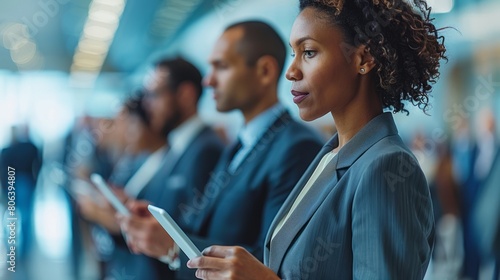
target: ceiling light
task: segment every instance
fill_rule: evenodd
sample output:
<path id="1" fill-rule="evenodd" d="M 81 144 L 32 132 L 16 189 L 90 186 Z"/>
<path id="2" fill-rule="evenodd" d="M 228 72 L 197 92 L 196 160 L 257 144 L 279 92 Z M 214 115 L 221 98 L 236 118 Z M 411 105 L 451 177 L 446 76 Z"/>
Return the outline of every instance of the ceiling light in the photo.
<path id="1" fill-rule="evenodd" d="M 108 28 L 102 26 L 94 25 L 86 25 L 84 29 L 84 33 L 87 38 L 91 38 L 99 40 L 110 40 L 114 35 L 114 31 L 116 30 L 111 30 Z"/>
<path id="2" fill-rule="evenodd" d="M 94 21 L 109 24 L 115 24 L 119 21 L 119 16 L 114 12 L 107 10 L 97 10 L 90 13 L 89 14 L 89 19 L 93 20 Z"/>

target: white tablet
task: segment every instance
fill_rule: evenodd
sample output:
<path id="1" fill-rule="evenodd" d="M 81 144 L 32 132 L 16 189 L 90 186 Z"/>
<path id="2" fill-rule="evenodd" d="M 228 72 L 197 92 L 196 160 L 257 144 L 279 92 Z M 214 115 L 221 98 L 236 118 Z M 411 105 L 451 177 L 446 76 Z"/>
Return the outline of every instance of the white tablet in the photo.
<path id="1" fill-rule="evenodd" d="M 155 206 L 149 205 L 148 208 L 151 213 L 162 226 L 171 237 L 173 240 L 179 247 L 188 257 L 190 259 L 197 257 L 202 256 L 201 252 L 175 222 L 168 213 L 164 210 Z"/>
<path id="2" fill-rule="evenodd" d="M 98 174 L 93 173 L 90 177 L 91 181 L 94 183 L 104 196 L 119 213 L 126 216 L 130 216 L 130 212 L 129 211 L 126 207 L 118 198 L 113 192 L 110 187 L 106 184 L 103 178 Z"/>

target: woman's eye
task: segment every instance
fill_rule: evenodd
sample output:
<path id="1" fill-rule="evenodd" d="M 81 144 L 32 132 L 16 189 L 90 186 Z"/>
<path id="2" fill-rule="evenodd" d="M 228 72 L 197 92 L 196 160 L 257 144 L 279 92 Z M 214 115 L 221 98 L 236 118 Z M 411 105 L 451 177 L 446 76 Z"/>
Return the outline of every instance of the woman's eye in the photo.
<path id="1" fill-rule="evenodd" d="M 316 51 L 308 50 L 306 50 L 302 53 L 304 53 L 305 57 L 310 58 L 314 57 L 314 56 L 316 53 Z"/>
<path id="2" fill-rule="evenodd" d="M 297 55 L 295 53 L 291 53 L 291 57 L 295 58 L 294 57 Z"/>

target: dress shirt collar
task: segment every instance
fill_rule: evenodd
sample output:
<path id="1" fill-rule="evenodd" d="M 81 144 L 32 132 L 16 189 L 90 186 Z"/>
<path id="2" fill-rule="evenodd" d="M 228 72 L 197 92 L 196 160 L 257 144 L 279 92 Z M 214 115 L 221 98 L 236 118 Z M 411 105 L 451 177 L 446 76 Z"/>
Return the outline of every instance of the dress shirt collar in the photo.
<path id="1" fill-rule="evenodd" d="M 170 132 L 168 136 L 168 143 L 171 151 L 176 152 L 174 153 L 182 154 L 186 148 L 203 128 L 205 125 L 201 120 L 198 115 L 194 115 L 179 126 Z"/>
<path id="2" fill-rule="evenodd" d="M 251 147 L 256 144 L 256 143 L 274 122 L 285 110 L 284 106 L 279 102 L 257 116 L 243 127 L 240 132 L 238 136 L 241 142 L 244 147 Z"/>
<path id="3" fill-rule="evenodd" d="M 337 157 L 335 157 L 333 161 L 336 166 L 336 169 L 346 168 L 350 166 L 369 148 L 383 138 L 390 136 L 397 135 L 398 131 L 391 112 L 385 112 L 375 117 L 370 121 L 347 142 L 338 152 Z M 321 155 L 339 146 L 338 132 L 330 139 L 320 152 Z"/>

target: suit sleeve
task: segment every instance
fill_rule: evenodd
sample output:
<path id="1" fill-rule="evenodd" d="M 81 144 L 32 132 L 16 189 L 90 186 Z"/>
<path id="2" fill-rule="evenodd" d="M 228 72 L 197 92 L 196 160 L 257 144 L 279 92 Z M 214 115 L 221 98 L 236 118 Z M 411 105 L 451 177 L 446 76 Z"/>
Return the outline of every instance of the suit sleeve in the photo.
<path id="1" fill-rule="evenodd" d="M 183 213 L 181 205 L 191 203 L 197 193 L 203 193 L 204 189 L 210 178 L 211 174 L 217 163 L 223 149 L 223 145 L 217 142 L 209 145 L 203 145 L 200 149 L 190 156 L 192 156 L 191 165 L 183 170 L 183 175 L 186 179 L 186 185 L 182 188 L 184 189 L 182 197 L 180 197 L 176 200 L 177 206 L 173 208 L 176 209 L 171 214 L 177 222 L 181 228 L 188 232 L 189 232 L 188 224 L 184 218 L 182 217 Z M 166 196 L 173 195 L 166 189 L 162 195 L 160 206 L 166 209 L 172 208 L 172 205 L 165 205 L 164 201 L 169 201 L 163 198 Z"/>
<path id="2" fill-rule="evenodd" d="M 353 262 L 353 279 L 423 279 L 428 263 L 432 249 L 434 230 L 434 224 L 432 206 L 426 180 L 417 162 L 410 154 L 403 152 L 399 152 L 386 155 L 374 161 L 362 176 L 354 197 L 352 209 L 352 240 Z"/>

